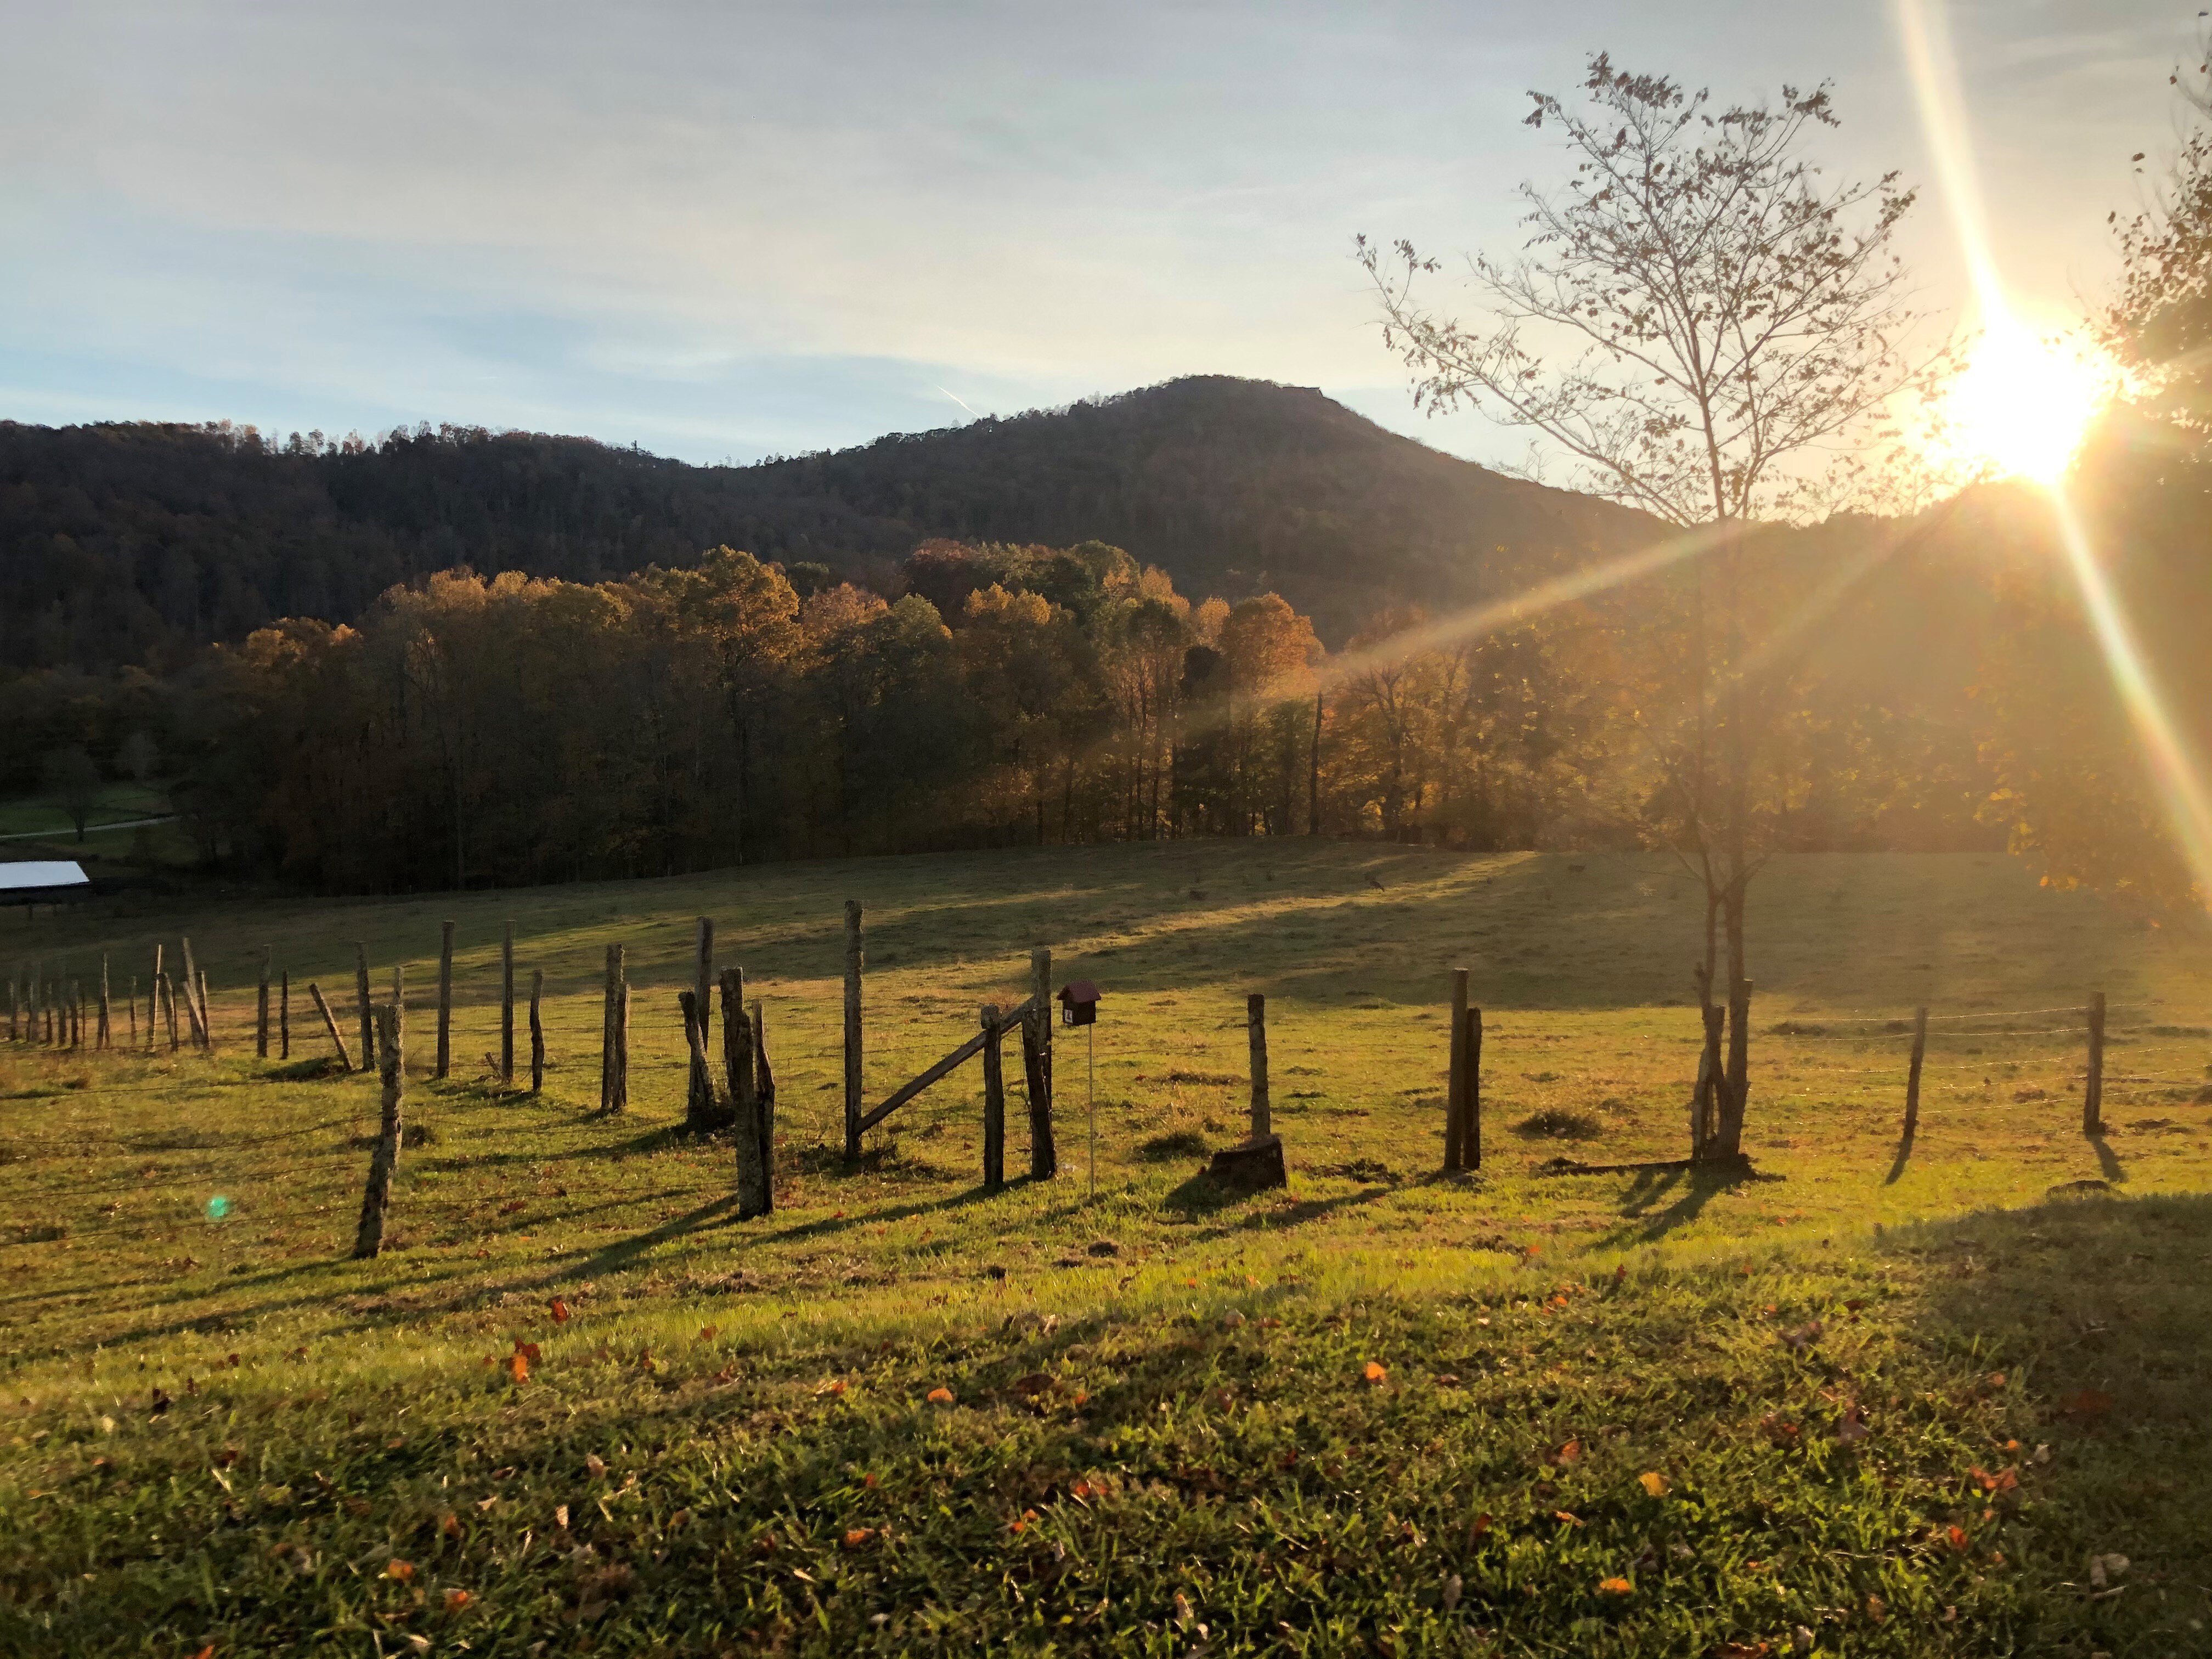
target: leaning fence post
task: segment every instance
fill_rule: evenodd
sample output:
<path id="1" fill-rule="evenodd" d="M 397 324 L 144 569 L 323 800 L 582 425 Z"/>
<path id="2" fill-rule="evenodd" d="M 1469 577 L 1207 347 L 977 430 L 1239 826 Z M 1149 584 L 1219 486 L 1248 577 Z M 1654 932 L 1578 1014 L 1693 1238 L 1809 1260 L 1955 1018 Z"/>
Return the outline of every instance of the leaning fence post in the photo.
<path id="1" fill-rule="evenodd" d="M 1464 1078 L 1466 1168 L 1480 1170 L 1482 1158 L 1480 1073 L 1483 1031 L 1482 1011 L 1478 1007 L 1469 1007 L 1465 1017 L 1465 1041 L 1466 1063 Z"/>
<path id="2" fill-rule="evenodd" d="M 203 1048 L 212 1055 L 214 1046 L 205 969 L 199 969 L 197 976 L 196 989 Z"/>
<path id="3" fill-rule="evenodd" d="M 775 1089 L 765 1042 L 764 1004 L 757 999 L 750 1004 L 754 1066 L 753 1089 L 765 1187 L 767 1208 L 764 1213 L 773 1210 L 775 1170 Z"/>
<path id="4" fill-rule="evenodd" d="M 289 968 L 280 972 L 278 1006 L 278 1029 L 281 1060 L 289 1060 L 290 1049 L 289 1012 Z"/>
<path id="5" fill-rule="evenodd" d="M 265 946 L 258 980 L 257 1004 L 257 1058 L 264 1061 L 269 1058 L 270 1033 L 270 975 L 273 963 L 273 946 Z"/>
<path id="6" fill-rule="evenodd" d="M 1057 1175 L 1057 1155 L 1054 1134 L 1051 1050 L 1052 1033 L 1051 951 L 1040 946 L 1031 951 L 1031 991 L 1030 1012 L 1022 1024 L 1025 1085 L 1028 1097 L 1030 1139 L 1030 1175 L 1033 1181 L 1050 1180 Z"/>
<path id="7" fill-rule="evenodd" d="M 356 943 L 356 987 L 362 1056 L 361 1069 L 368 1071 L 376 1066 L 374 1024 L 371 1000 L 370 981 L 365 944 Z"/>
<path id="8" fill-rule="evenodd" d="M 317 982 L 310 981 L 308 990 L 314 1006 L 320 1015 L 340 1062 L 341 1069 L 349 1073 L 355 1068 L 332 1012 Z M 174 1044 L 174 1016 L 172 1009 L 171 1029 L 173 1048 Z"/>
<path id="9" fill-rule="evenodd" d="M 979 1017 L 985 1036 L 982 1050 L 984 1088 L 983 1185 L 986 1192 L 996 1192 L 1004 1186 L 1004 1091 L 999 1009 L 995 1005 L 984 1005 Z"/>
<path id="10" fill-rule="evenodd" d="M 531 1091 L 533 1095 L 541 1092 L 545 1060 L 545 1046 L 541 1016 L 541 1006 L 544 974 L 542 969 L 533 969 L 528 1017 L 532 1056 L 532 1073 Z"/>
<path id="11" fill-rule="evenodd" d="M 2090 1136 L 2102 1133 L 2101 1102 L 2106 1010 L 2106 994 L 2102 990 L 2094 993 L 2087 1012 L 2088 1037 L 2087 1061 L 2083 1107 L 2083 1133 Z"/>
<path id="12" fill-rule="evenodd" d="M 165 972 L 159 979 L 161 1002 L 165 1013 L 169 1050 L 173 1055 L 179 1051 L 180 1041 L 177 1014 L 175 988 L 172 977 Z"/>
<path id="13" fill-rule="evenodd" d="M 441 923 L 441 936 L 439 963 L 437 1020 L 434 1076 L 442 1080 L 449 1076 L 451 1054 L 452 973 L 455 922 L 448 919 Z"/>
<path id="14" fill-rule="evenodd" d="M 102 1050 L 110 1048 L 112 1042 L 111 994 L 108 956 L 104 952 L 101 957 L 97 1011 L 96 1047 Z"/>
<path id="15" fill-rule="evenodd" d="M 501 949 L 501 1081 L 502 1088 L 511 1088 L 514 1081 L 515 1039 L 515 1005 L 514 931 L 511 921 L 504 925 Z"/>
<path id="16" fill-rule="evenodd" d="M 1464 1167 L 1465 1042 L 1466 1012 L 1468 1005 L 1469 970 L 1463 968 L 1452 969 L 1449 1081 L 1445 1105 L 1446 1115 L 1443 1166 L 1446 1171 L 1455 1171 Z"/>
<path id="17" fill-rule="evenodd" d="M 1909 1141 L 1916 1135 L 1919 1109 L 1921 1085 L 1924 1059 L 1929 1009 L 1923 1005 L 1917 1009 L 1909 1064 L 1905 1108 L 1902 1138 Z"/>
<path id="18" fill-rule="evenodd" d="M 1250 1140 L 1256 1142 L 1272 1133 L 1266 1022 L 1266 1006 L 1264 994 L 1255 993 L 1248 994 L 1248 1034 L 1250 1071 Z"/>
<path id="19" fill-rule="evenodd" d="M 374 1259 L 381 1250 L 394 1174 L 401 1144 L 404 1083 L 403 1018 L 397 1005 L 377 1010 L 376 1018 L 380 1042 L 381 1118 L 378 1139 L 374 1151 L 353 1254 L 355 1259 Z"/>
<path id="20" fill-rule="evenodd" d="M 843 1080 L 845 1121 L 845 1158 L 848 1164 L 856 1162 L 860 1155 L 863 1074 L 862 975 L 864 964 L 861 907 L 856 900 L 848 900 L 845 906 L 844 936 Z"/>

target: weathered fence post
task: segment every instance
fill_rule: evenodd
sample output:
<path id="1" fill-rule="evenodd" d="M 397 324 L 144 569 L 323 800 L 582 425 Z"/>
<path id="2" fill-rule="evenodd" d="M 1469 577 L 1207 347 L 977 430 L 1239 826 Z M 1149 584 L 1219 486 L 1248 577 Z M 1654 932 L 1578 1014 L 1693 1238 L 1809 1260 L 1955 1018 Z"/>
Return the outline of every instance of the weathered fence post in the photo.
<path id="1" fill-rule="evenodd" d="M 1466 1064 L 1466 1012 L 1468 1006 L 1469 969 L 1453 969 L 1451 984 L 1449 1078 L 1445 1105 L 1446 1115 L 1443 1167 L 1447 1173 L 1464 1169 L 1464 1111 Z"/>
<path id="2" fill-rule="evenodd" d="M 290 1050 L 289 1011 L 289 968 L 280 971 L 278 1005 L 279 1059 L 289 1061 Z"/>
<path id="3" fill-rule="evenodd" d="M 769 1150 L 764 1144 L 762 1110 L 755 1085 L 754 1033 L 744 1011 L 742 969 L 733 967 L 722 970 L 720 980 L 724 1064 L 732 1112 L 739 1219 L 749 1219 L 769 1213 L 772 1207 Z"/>
<path id="4" fill-rule="evenodd" d="M 714 1097 L 710 1081 L 706 1091 L 707 1109 L 702 1109 L 699 1079 L 707 1069 L 707 1058 L 696 991 L 686 988 L 678 993 L 690 1060 L 690 1085 L 687 1095 L 686 1127 L 696 1132 L 714 1127 L 714 1114 L 711 1109 Z"/>
<path id="5" fill-rule="evenodd" d="M 212 1055 L 214 1047 L 210 1003 L 205 969 L 199 969 L 197 975 L 196 991 L 203 1048 L 208 1053 Z"/>
<path id="6" fill-rule="evenodd" d="M 1480 1074 L 1483 1028 L 1480 1007 L 1469 1007 L 1464 1015 L 1466 1061 L 1463 1082 L 1464 1115 L 1463 1149 L 1467 1169 L 1480 1170 L 1482 1157 Z"/>
<path id="7" fill-rule="evenodd" d="M 1273 1133 L 1266 1026 L 1266 1000 L 1263 994 L 1248 994 L 1248 1035 L 1250 1074 L 1249 1139 L 1255 1142 Z"/>
<path id="8" fill-rule="evenodd" d="M 710 917 L 697 917 L 694 991 L 699 1010 L 702 1048 L 711 1052 L 712 1000 L 715 991 L 715 978 L 713 966 L 714 926 Z M 711 1071 L 708 1078 L 710 1096 L 712 1091 Z"/>
<path id="9" fill-rule="evenodd" d="M 314 1006 L 320 1015 L 340 1062 L 342 1070 L 349 1073 L 355 1069 L 333 1014 L 317 982 L 310 981 L 308 990 Z M 172 1042 L 174 1042 L 173 1011 L 171 1017 Z"/>
<path id="10" fill-rule="evenodd" d="M 434 1075 L 440 1079 L 447 1079 L 450 1073 L 453 953 L 456 923 L 452 919 L 442 921 L 439 965 L 437 1022 Z"/>
<path id="11" fill-rule="evenodd" d="M 380 1047 L 381 1115 L 379 1135 L 374 1150 L 353 1255 L 355 1259 L 373 1259 L 380 1253 L 402 1134 L 402 1101 L 404 1091 L 404 1030 L 401 1009 L 397 1005 L 376 1011 Z"/>
<path id="12" fill-rule="evenodd" d="M 531 1093 L 541 1093 L 546 1053 L 541 1013 L 544 974 L 542 969 L 533 969 L 528 1017 L 531 1040 L 532 1066 Z"/>
<path id="13" fill-rule="evenodd" d="M 765 1041 L 764 1004 L 757 999 L 750 1004 L 754 1073 L 752 1084 L 768 1210 L 773 1210 L 775 1169 L 775 1088 Z"/>
<path id="14" fill-rule="evenodd" d="M 616 979 L 615 947 L 610 945 L 606 949 L 604 971 L 601 1091 L 599 1110 L 604 1113 L 612 1110 L 614 1058 L 615 1054 L 614 1024 L 616 1007 L 615 982 Z"/>
<path id="15" fill-rule="evenodd" d="M 371 1001 L 370 980 L 365 944 L 356 943 L 356 982 L 361 1049 L 360 1070 L 369 1070 L 376 1067 L 375 1039 L 376 1036 Z"/>
<path id="16" fill-rule="evenodd" d="M 182 986 L 186 1008 L 187 1030 L 195 1044 L 204 1048 L 209 1046 L 204 1012 L 198 995 L 198 975 L 189 939 L 184 938 L 180 942 L 184 969 Z"/>
<path id="17" fill-rule="evenodd" d="M 173 1055 L 180 1050 L 180 1039 L 178 1023 L 175 987 L 173 977 L 164 972 L 160 980 L 161 998 L 165 1012 L 169 1051 Z"/>
<path id="18" fill-rule="evenodd" d="M 100 974 L 99 984 L 95 1044 L 100 1050 L 107 1050 L 112 1045 L 112 1023 L 109 958 L 106 952 L 100 957 Z"/>
<path id="19" fill-rule="evenodd" d="M 846 1142 L 845 1157 L 848 1164 L 856 1162 L 860 1155 L 863 1074 L 862 975 L 864 964 L 861 907 L 856 900 L 848 900 L 845 907 L 844 940 L 843 1075 Z"/>
<path id="20" fill-rule="evenodd" d="M 1054 1134 L 1052 1060 L 1053 1009 L 1051 987 L 1051 951 L 1042 947 L 1032 950 L 1030 1010 L 1022 1026 L 1025 1083 L 1029 1108 L 1030 1142 L 1030 1176 L 1033 1181 L 1052 1180 L 1057 1174 L 1057 1155 Z"/>
<path id="21" fill-rule="evenodd" d="M 162 1006 L 161 994 L 164 972 L 164 945 L 156 942 L 149 985 L 149 1020 L 146 1043 L 150 1052 L 158 1046 L 157 1027 L 161 1020 Z"/>
<path id="22" fill-rule="evenodd" d="M 698 1028 L 687 1085 L 686 1121 L 695 1130 L 719 1127 L 721 1116 L 708 1054 L 713 986 L 712 971 L 714 926 L 710 918 L 696 918 L 696 951 L 691 1016 Z M 732 1099 L 730 1109 L 734 1112 L 737 1103 Z"/>
<path id="23" fill-rule="evenodd" d="M 2094 1136 L 2102 1133 L 2101 1104 L 2106 1012 L 2106 995 L 2102 990 L 2094 993 L 2087 1012 L 2088 1048 L 2083 1109 L 2083 1133 Z"/>
<path id="24" fill-rule="evenodd" d="M 72 979 L 70 984 L 69 1030 L 69 1047 L 73 1050 L 81 1049 L 83 1044 L 82 1020 L 83 1008 L 83 995 L 81 982 Z"/>
<path id="25" fill-rule="evenodd" d="M 129 1045 L 135 1049 L 138 1045 L 138 1026 L 136 1000 L 136 975 L 130 977 L 128 991 Z"/>
<path id="26" fill-rule="evenodd" d="M 515 1004 L 514 930 L 511 920 L 504 925 L 501 949 L 501 1088 L 512 1088 L 514 1073 L 515 1028 Z"/>
<path id="27" fill-rule="evenodd" d="M 996 1192 L 1004 1186 L 1005 1107 L 999 1009 L 995 1005 L 985 1005 L 981 1011 L 981 1022 L 985 1036 L 981 1055 L 984 1085 L 983 1186 L 986 1192 Z"/>
<path id="28" fill-rule="evenodd" d="M 269 1058 L 270 1034 L 270 975 L 273 964 L 273 946 L 265 946 L 258 980 L 257 1004 L 257 1058 L 264 1061 Z"/>
<path id="29" fill-rule="evenodd" d="M 1909 1142 L 1916 1135 L 1919 1112 L 1921 1083 L 1924 1060 L 1929 1009 L 1923 1005 L 1917 1009 L 1909 1064 L 1905 1106 L 1902 1138 Z"/>

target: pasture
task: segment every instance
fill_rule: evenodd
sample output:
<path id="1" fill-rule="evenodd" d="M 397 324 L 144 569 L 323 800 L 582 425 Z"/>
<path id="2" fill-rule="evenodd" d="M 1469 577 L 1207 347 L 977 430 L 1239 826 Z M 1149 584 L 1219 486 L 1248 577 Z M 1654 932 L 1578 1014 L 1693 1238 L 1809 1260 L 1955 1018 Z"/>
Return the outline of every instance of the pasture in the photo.
<path id="1" fill-rule="evenodd" d="M 1694 890 L 1660 856 L 1509 856 L 1253 841 L 795 865 L 594 886 L 371 902 L 253 898 L 0 921 L 0 962 L 143 982 L 155 939 L 189 935 L 211 981 L 217 1053 L 0 1053 L 0 1641 L 51 1653 L 594 1652 L 1995 1653 L 2202 1651 L 2204 1310 L 2212 949 L 2087 895 L 2047 892 L 2000 857 L 1785 857 L 1756 891 L 1751 1170 L 1559 1175 L 1551 1165 L 1680 1158 L 1697 1054 Z M 1019 1000 L 1033 944 L 1107 993 L 1097 1036 L 1097 1198 L 1091 1197 L 1083 1037 L 1058 1044 L 1060 1180 L 982 1195 L 973 1067 L 901 1110 L 850 1170 L 841 1161 L 840 911 L 847 896 L 866 907 L 869 1101 L 972 1033 L 979 1004 Z M 679 1133 L 685 1066 L 675 1002 L 702 914 L 765 1007 L 781 1135 L 776 1212 L 738 1224 L 727 1146 Z M 377 1111 L 374 1079 L 331 1074 L 304 983 L 319 981 L 348 1030 L 356 939 L 408 987 L 409 1124 L 386 1255 L 346 1261 Z M 1289 1190 L 1231 1200 L 1194 1172 L 1242 1130 L 1247 992 L 1265 991 Z M 1466 965 L 1486 1015 L 1483 1170 L 1440 1179 L 1448 969 Z M 544 971 L 550 1068 L 542 1096 L 501 1090 L 494 1075 L 499 931 L 512 921 L 521 979 Z M 633 988 L 630 1110 L 597 1116 L 600 959 L 623 943 Z M 293 975 L 293 1063 L 252 1059 L 252 988 L 264 945 Z M 2100 988 L 2112 1003 L 2103 1136 L 2081 1133 L 2081 1003 Z M 439 922 L 459 938 L 454 1076 L 428 1077 Z M 1934 1014 L 1919 1135 L 1902 1145 L 1903 1025 L 1921 1002 Z"/>

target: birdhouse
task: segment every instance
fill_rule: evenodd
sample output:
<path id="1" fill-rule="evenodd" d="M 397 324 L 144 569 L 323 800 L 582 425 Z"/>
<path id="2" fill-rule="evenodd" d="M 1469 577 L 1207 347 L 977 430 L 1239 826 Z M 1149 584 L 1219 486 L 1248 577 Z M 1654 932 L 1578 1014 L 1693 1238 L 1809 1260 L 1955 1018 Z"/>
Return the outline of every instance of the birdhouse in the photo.
<path id="1" fill-rule="evenodd" d="M 1085 1026 L 1096 1024 L 1097 1006 L 1102 994 L 1096 984 L 1086 980 L 1070 982 L 1059 992 L 1058 998 L 1061 1005 L 1061 1024 L 1067 1027 Z"/>

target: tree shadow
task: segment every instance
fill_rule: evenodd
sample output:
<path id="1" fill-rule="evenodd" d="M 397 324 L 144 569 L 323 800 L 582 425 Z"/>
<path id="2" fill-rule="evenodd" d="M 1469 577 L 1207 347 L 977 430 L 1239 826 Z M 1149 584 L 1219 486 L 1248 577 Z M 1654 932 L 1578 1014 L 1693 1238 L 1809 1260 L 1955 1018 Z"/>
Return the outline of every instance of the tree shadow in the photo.
<path id="1" fill-rule="evenodd" d="M 2103 1178 L 2111 1183 L 2118 1184 L 2125 1181 L 2126 1177 L 2124 1167 L 2109 1146 L 2105 1131 L 2101 1129 L 2087 1137 L 2099 1161 Z"/>
<path id="2" fill-rule="evenodd" d="M 1893 1185 L 1900 1179 L 1909 1165 L 1914 1146 L 1914 1135 L 1909 1132 L 1901 1135 L 1893 1163 L 1884 1179 L 1883 1185 Z"/>
<path id="3" fill-rule="evenodd" d="M 1747 1160 L 1638 1173 L 1622 1199 L 1624 1224 L 1600 1236 L 1595 1243 L 1601 1249 L 1623 1249 L 1655 1243 L 1696 1219 L 1712 1199 L 1742 1186 L 1780 1182 L 1786 1177 L 1759 1173 Z M 1672 1201 L 1655 1214 L 1652 1207 L 1672 1195 Z"/>

